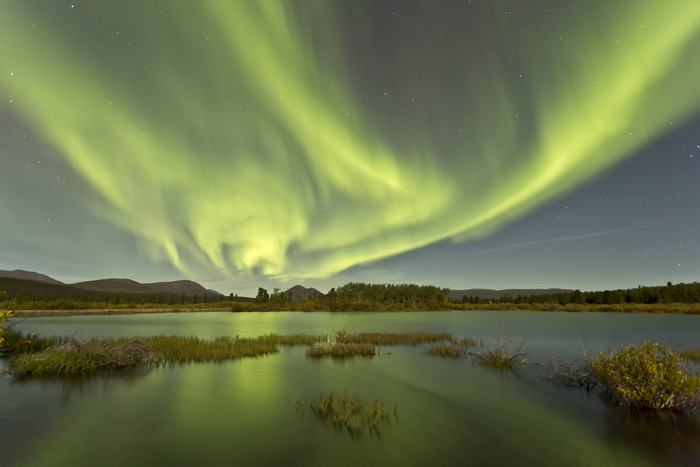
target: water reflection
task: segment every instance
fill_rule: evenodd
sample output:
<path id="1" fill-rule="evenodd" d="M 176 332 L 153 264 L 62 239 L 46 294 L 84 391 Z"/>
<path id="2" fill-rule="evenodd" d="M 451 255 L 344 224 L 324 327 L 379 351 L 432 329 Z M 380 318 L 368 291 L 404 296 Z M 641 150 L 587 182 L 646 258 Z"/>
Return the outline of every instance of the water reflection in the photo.
<path id="1" fill-rule="evenodd" d="M 614 405 L 610 401 L 606 400 L 609 409 L 606 421 L 610 436 L 622 444 L 633 445 L 661 461 L 677 460 L 684 465 L 700 465 L 700 423 L 696 417 L 684 413 L 671 411 L 631 410 Z"/>
<path id="2" fill-rule="evenodd" d="M 384 347 L 381 355 L 371 359 L 336 360 L 307 358 L 302 347 L 282 349 L 278 354 L 215 364 L 177 364 L 151 368 L 142 367 L 85 378 L 19 381 L 0 377 L 0 449 L 3 465 L 88 465 L 97 459 L 104 465 L 164 464 L 253 465 L 445 464 L 506 465 L 596 465 L 697 464 L 700 433 L 696 419 L 629 413 L 579 389 L 561 387 L 542 381 L 546 368 L 531 365 L 519 371 L 501 371 L 474 365 L 468 359 L 456 360 L 425 356 L 421 347 Z M 254 314 L 215 314 L 108 317 L 103 323 L 100 318 L 23 321 L 22 326 L 41 335 L 77 333 L 83 337 L 173 334 L 200 336 L 318 333 L 346 327 L 349 332 L 447 332 L 461 336 L 492 338 L 500 322 L 517 343 L 527 337 L 534 355 L 580 355 L 580 344 L 604 346 L 649 339 L 681 345 L 696 341 L 699 319 L 649 320 L 642 316 L 643 327 L 633 315 L 619 316 L 500 313 L 319 314 L 269 313 L 258 320 Z M 318 419 L 307 406 L 321 392 L 346 390 L 371 403 L 376 396 L 392 407 L 398 403 L 396 417 L 376 435 L 366 432 L 351 438 L 346 430 Z"/>

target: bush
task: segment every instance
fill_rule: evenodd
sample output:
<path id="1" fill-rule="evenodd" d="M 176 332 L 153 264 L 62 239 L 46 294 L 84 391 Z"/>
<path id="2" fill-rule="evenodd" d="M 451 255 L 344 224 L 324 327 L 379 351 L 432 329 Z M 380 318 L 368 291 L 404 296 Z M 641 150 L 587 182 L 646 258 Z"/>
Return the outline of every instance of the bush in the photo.
<path id="1" fill-rule="evenodd" d="M 594 369 L 599 382 L 617 403 L 634 408 L 667 409 L 677 410 L 684 409 L 694 410 L 700 399 L 700 375 L 690 375 L 686 369 L 686 363 L 677 352 L 670 350 L 668 346 L 646 341 L 640 346 L 631 345 L 611 350 L 606 354 L 599 352 L 596 359 L 590 361 L 590 365 Z"/>
<path id="2" fill-rule="evenodd" d="M 7 321 L 12 315 L 12 311 L 8 310 L 6 311 L 4 310 L 0 310 L 0 345 L 2 345 L 5 339 L 5 335 L 7 331 L 2 327 L 3 324 L 7 322 Z"/>

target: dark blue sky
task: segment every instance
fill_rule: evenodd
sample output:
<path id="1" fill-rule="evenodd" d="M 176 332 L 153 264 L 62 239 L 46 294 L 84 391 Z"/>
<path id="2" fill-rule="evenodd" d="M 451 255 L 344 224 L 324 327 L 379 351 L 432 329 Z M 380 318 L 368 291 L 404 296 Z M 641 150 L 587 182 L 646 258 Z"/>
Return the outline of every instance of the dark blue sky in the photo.
<path id="1" fill-rule="evenodd" d="M 430 2 L 415 1 L 263 2 L 124 2 L 8 2 L 0 23 L 0 269 L 32 269 L 68 282 L 109 277 L 128 277 L 145 283 L 188 278 L 226 293 L 253 294 L 258 286 L 286 288 L 298 282 L 324 291 L 349 281 L 435 284 L 452 288 L 575 288 L 590 290 L 697 281 L 700 274 L 699 201 L 700 114 L 700 6 L 693 2 L 658 4 L 652 1 Z"/>

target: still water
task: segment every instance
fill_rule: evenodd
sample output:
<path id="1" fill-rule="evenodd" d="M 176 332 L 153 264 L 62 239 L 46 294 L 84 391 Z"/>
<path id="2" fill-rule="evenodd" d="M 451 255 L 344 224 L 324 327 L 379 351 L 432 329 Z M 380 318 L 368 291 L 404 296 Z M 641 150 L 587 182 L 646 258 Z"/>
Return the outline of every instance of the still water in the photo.
<path id="1" fill-rule="evenodd" d="M 14 319 L 14 328 L 43 335 L 73 335 L 79 338 L 145 335 L 252 336 L 267 334 L 328 333 L 344 328 L 351 332 L 443 332 L 492 342 L 499 327 L 518 344 L 526 339 L 530 365 L 516 372 L 477 367 L 468 361 L 425 356 L 421 347 L 383 347 L 381 355 L 370 359 L 307 359 L 304 347 L 283 348 L 278 354 L 215 364 L 183 364 L 73 380 L 61 379 L 19 382 L 8 376 L 0 377 L 0 465 L 17 466 L 82 465 L 625 465 L 698 465 L 700 461 L 700 423 L 693 417 L 661 417 L 646 413 L 631 414 L 610 405 L 598 393 L 556 386 L 543 380 L 545 367 L 537 364 L 555 355 L 575 360 L 587 351 L 652 340 L 682 349 L 700 347 L 700 316 L 525 312 L 463 311 L 456 312 L 364 313 L 195 313 Z M 366 431 L 354 436 L 315 417 L 308 405 L 319 393 L 334 390 L 357 394 L 369 403 L 378 397 L 397 412 L 376 434 Z"/>

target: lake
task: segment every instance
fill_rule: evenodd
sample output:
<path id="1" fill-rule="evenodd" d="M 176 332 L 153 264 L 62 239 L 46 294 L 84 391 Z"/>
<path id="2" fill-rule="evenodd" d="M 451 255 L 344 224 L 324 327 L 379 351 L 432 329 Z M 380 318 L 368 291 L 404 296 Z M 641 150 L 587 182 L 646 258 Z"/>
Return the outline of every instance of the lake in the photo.
<path id="1" fill-rule="evenodd" d="M 452 360 L 426 356 L 420 347 L 381 347 L 381 356 L 341 360 L 307 358 L 304 347 L 283 348 L 278 354 L 221 363 L 171 365 L 87 378 L 17 381 L 8 376 L 0 377 L 0 465 L 20 466 L 77 465 L 605 465 L 698 465 L 700 461 L 700 425 L 695 417 L 633 413 L 613 406 L 595 391 L 557 386 L 545 380 L 546 366 L 536 364 L 556 355 L 570 360 L 582 357 L 582 347 L 589 351 L 650 340 L 682 349 L 700 347 L 700 316 L 508 311 L 456 311 L 448 312 L 181 313 L 13 319 L 15 329 L 45 335 L 73 335 L 80 338 L 146 335 L 255 336 L 266 334 L 327 333 L 346 328 L 348 332 L 441 332 L 493 342 L 498 327 L 518 345 L 525 339 L 530 365 L 517 371 L 478 367 L 466 359 Z M 357 394 L 369 403 L 378 397 L 397 413 L 375 433 L 365 430 L 354 435 L 315 416 L 308 406 L 318 394 L 334 390 Z"/>

